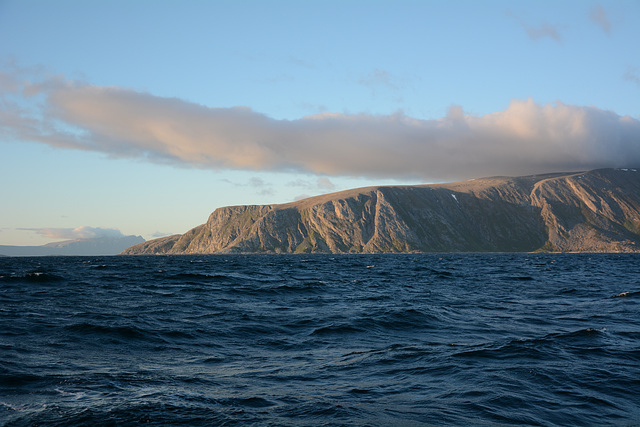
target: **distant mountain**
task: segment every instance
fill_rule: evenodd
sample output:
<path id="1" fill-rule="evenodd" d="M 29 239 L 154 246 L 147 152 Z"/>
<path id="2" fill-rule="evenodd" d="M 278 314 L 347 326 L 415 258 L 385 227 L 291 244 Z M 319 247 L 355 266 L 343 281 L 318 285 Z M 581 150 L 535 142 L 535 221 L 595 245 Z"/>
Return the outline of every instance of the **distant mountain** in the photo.
<path id="1" fill-rule="evenodd" d="M 39 246 L 12 246 L 0 245 L 0 254 L 7 256 L 42 256 L 65 255 L 85 255 L 89 256 L 112 255 L 118 254 L 132 245 L 138 244 L 145 241 L 142 237 L 130 235 L 122 237 L 105 237 L 57 242 Z"/>
<path id="2" fill-rule="evenodd" d="M 144 242 L 127 249 L 123 254 L 261 253 L 341 253 L 527 251 L 592 252 L 640 252 L 640 172 L 635 169 L 602 169 L 586 172 L 549 174 L 519 177 L 493 177 L 446 184 L 411 186 L 388 186 L 363 188 L 314 197 L 287 204 L 224 207 L 214 211 L 206 223 L 185 233 Z"/>

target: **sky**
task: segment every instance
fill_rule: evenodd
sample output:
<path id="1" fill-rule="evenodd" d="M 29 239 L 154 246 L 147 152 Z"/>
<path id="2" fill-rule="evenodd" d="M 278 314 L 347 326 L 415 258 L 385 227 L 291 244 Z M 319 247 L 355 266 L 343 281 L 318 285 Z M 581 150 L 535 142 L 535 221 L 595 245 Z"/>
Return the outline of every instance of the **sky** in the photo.
<path id="1" fill-rule="evenodd" d="M 232 205 L 283 203 L 314 195 L 372 185 L 426 184 L 500 175 L 510 176 L 611 167 L 640 167 L 640 4 L 637 0 L 395 1 L 269 1 L 121 0 L 99 1 L 0 0 L 0 245 L 38 245 L 66 239 L 136 234 L 148 239 L 186 231 L 206 221 L 215 208 Z"/>

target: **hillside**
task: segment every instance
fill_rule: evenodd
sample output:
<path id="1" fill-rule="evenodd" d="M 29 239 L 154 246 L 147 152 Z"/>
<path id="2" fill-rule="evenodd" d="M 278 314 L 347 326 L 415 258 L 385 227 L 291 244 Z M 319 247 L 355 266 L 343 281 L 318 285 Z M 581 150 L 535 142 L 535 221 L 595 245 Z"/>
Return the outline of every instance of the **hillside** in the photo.
<path id="1" fill-rule="evenodd" d="M 144 241 L 143 237 L 130 235 L 121 237 L 100 237 L 88 239 L 70 240 L 51 243 L 39 246 L 18 246 L 0 245 L 0 255 L 9 256 L 86 256 L 115 255 L 130 246 Z"/>
<path id="2" fill-rule="evenodd" d="M 287 204 L 236 206 L 219 208 L 212 213 L 207 222 L 183 234 L 148 241 L 128 248 L 123 254 L 261 253 L 307 253 L 320 252 L 341 253 L 531 251 L 610 252 L 640 252 L 640 173 L 635 169 L 601 169 L 587 172 L 550 174 L 519 177 L 493 177 L 446 184 L 411 186 L 385 186 L 356 189 L 314 197 Z"/>

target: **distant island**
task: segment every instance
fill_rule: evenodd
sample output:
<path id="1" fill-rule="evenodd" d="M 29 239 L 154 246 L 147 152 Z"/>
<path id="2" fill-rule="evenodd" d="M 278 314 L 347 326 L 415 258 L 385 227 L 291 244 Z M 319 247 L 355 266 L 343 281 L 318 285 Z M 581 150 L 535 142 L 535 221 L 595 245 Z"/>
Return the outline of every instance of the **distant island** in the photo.
<path id="1" fill-rule="evenodd" d="M 445 184 L 409 186 L 386 186 L 362 188 L 313 197 L 286 204 L 238 206 L 219 208 L 212 213 L 207 222 L 181 235 L 174 235 L 140 243 L 125 250 L 123 254 L 301 253 L 399 253 L 424 252 L 640 252 L 640 172 L 636 169 L 599 169 L 586 172 L 556 173 L 517 177 L 492 177 Z"/>
<path id="2" fill-rule="evenodd" d="M 39 246 L 22 246 L 0 245 L 0 256 L 93 256 L 116 255 L 128 247 L 146 241 L 140 236 L 129 235 L 120 237 L 100 237 L 84 239 L 69 240 L 51 243 Z"/>

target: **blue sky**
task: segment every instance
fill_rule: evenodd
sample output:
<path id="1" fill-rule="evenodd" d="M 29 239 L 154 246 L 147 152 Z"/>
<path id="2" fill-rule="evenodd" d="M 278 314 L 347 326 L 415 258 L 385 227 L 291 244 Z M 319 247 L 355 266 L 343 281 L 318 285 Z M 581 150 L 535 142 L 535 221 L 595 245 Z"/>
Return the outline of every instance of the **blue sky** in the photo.
<path id="1" fill-rule="evenodd" d="M 640 1 L 160 1 L 70 1 L 0 0 L 0 180 L 0 244 L 36 245 L 81 234 L 119 231 L 148 238 L 183 232 L 205 221 L 214 208 L 227 205 L 283 203 L 306 196 L 368 185 L 441 182 L 490 175 L 513 175 L 606 167 L 640 167 Z"/>

